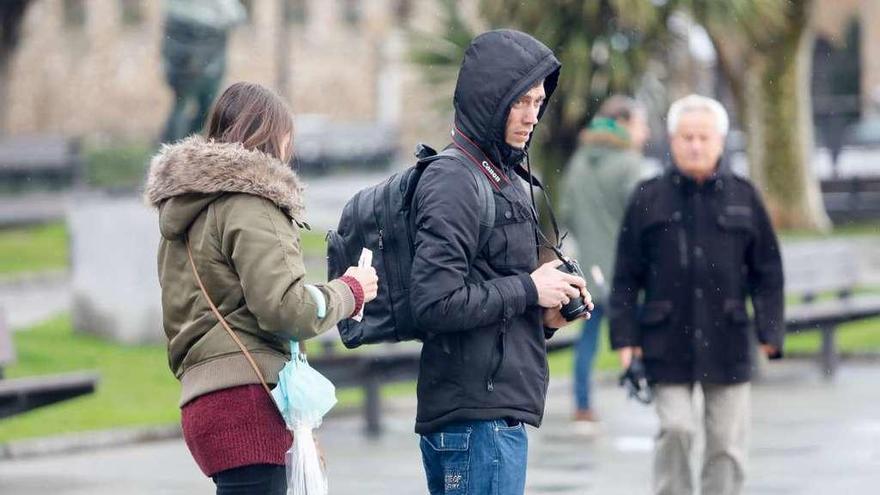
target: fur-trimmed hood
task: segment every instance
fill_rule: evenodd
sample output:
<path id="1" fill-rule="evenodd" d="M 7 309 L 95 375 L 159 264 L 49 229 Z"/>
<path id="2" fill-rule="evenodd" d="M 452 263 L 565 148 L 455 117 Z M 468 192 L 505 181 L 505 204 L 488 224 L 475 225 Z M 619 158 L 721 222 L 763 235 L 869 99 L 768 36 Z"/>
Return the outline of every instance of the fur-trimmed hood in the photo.
<path id="1" fill-rule="evenodd" d="M 244 193 L 262 197 L 272 201 L 296 222 L 303 224 L 302 184 L 292 169 L 279 160 L 263 152 L 245 149 L 240 143 L 219 143 L 197 135 L 163 147 L 152 159 L 144 193 L 144 200 L 150 206 L 160 209 L 162 234 L 166 237 L 176 237 L 183 233 L 206 206 L 223 193 Z"/>

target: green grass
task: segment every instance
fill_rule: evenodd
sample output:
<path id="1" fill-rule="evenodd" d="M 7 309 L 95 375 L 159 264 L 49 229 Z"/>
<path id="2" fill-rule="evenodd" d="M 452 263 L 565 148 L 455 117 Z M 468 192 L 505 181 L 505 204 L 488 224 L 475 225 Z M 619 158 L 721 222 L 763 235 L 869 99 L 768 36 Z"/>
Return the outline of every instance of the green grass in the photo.
<path id="1" fill-rule="evenodd" d="M 304 256 L 309 257 L 319 257 L 323 259 L 326 255 L 326 241 L 325 239 L 326 233 L 318 230 L 301 230 L 300 232 L 301 244 Z"/>
<path id="2" fill-rule="evenodd" d="M 6 369 L 9 378 L 89 370 L 97 371 L 101 376 L 96 393 L 39 409 L 0 421 L 0 442 L 24 438 L 110 428 L 167 424 L 180 421 L 177 405 L 179 386 L 168 368 L 164 346 L 124 346 L 107 342 L 98 338 L 73 333 L 69 318 L 62 315 L 28 330 L 16 332 L 14 336 L 17 363 Z"/>
<path id="3" fill-rule="evenodd" d="M 843 352 L 880 352 L 880 317 L 844 325 L 839 328 L 836 334 L 836 343 L 839 350 Z M 787 336 L 785 347 L 787 353 L 815 353 L 819 351 L 821 343 L 821 334 L 816 330 Z"/>
<path id="4" fill-rule="evenodd" d="M 149 164 L 149 159 L 156 150 L 153 146 L 143 143 L 129 143 L 110 146 L 101 146 L 93 145 L 85 147 L 84 156 L 86 167 L 86 181 L 91 187 L 134 189 L 141 187 Z"/>
<path id="5" fill-rule="evenodd" d="M 607 322 L 603 322 L 600 334 L 597 354 L 595 358 L 594 369 L 601 371 L 611 371 L 620 370 L 619 361 L 616 353 L 610 350 L 608 342 L 608 326 Z M 549 364 L 551 377 L 558 378 L 562 378 L 571 377 L 574 366 L 574 350 L 570 348 L 565 350 L 555 352 L 549 355 Z M 557 332 L 574 332 L 578 335 L 580 335 L 582 324 L 573 324 L 572 326 L 561 329 Z"/>
<path id="6" fill-rule="evenodd" d="M 840 326 L 836 332 L 836 344 L 839 351 L 846 352 L 880 352 L 880 318 L 874 318 L 846 324 Z M 785 342 L 785 352 L 797 354 L 818 353 L 821 347 L 821 333 L 816 330 L 809 330 L 794 334 L 787 334 Z M 853 290 L 853 296 L 880 294 L 880 287 L 858 287 Z M 834 293 L 822 293 L 817 295 L 816 302 L 835 300 L 839 296 Z M 801 303 L 801 298 L 790 294 L 786 298 L 786 306 L 792 307 Z"/>
<path id="7" fill-rule="evenodd" d="M 34 410 L 23 414 L 0 420 L 0 443 L 28 438 L 78 432 L 126 427 L 142 427 L 175 424 L 179 422 L 180 416 L 178 405 L 179 384 L 168 368 L 165 345 L 126 346 L 109 342 L 102 339 L 73 332 L 68 316 L 59 316 L 27 330 L 17 331 L 13 337 L 18 361 L 5 370 L 7 378 L 27 377 L 77 371 L 97 371 L 101 376 L 95 393 Z M 358 389 L 339 389 L 336 411 L 357 406 L 362 400 L 362 391 Z M 389 384 L 383 391 L 383 396 L 414 394 L 414 383 Z"/>
<path id="8" fill-rule="evenodd" d="M 835 225 L 830 233 L 820 233 L 812 231 L 796 230 L 788 230 L 779 232 L 780 237 L 785 241 L 796 240 L 821 239 L 832 237 L 844 237 L 875 236 L 880 235 L 880 222 L 876 221 L 862 221 Z"/>
<path id="9" fill-rule="evenodd" d="M 32 227 L 5 229 L 0 230 L 0 276 L 26 272 L 33 272 L 57 269 L 65 269 L 68 264 L 68 233 L 63 223 L 53 223 Z"/>

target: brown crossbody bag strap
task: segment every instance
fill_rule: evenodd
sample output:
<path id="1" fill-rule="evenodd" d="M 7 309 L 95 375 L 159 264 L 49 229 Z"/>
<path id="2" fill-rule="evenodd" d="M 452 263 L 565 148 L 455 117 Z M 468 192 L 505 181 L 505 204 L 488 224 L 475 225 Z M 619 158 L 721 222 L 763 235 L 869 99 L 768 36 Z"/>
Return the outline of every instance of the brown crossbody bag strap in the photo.
<path id="1" fill-rule="evenodd" d="M 197 271 L 188 239 L 185 240 L 187 253 L 194 276 L 202 292 L 212 311 L 223 327 L 239 347 L 255 372 L 259 379 L 261 384 L 267 393 L 271 395 L 271 390 L 266 380 L 252 356 L 236 334 L 227 323 L 209 296 L 203 283 Z"/>

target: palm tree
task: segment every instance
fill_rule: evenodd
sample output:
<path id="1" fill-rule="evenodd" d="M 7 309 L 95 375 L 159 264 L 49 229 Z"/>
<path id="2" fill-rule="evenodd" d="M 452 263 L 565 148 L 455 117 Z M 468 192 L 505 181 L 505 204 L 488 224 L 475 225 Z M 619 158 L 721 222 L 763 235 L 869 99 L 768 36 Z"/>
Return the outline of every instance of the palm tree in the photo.
<path id="1" fill-rule="evenodd" d="M 683 0 L 690 7 L 697 21 L 705 27 L 716 49 L 720 68 L 730 84 L 740 119 L 747 136 L 747 151 L 752 179 L 762 192 L 776 227 L 826 230 L 830 224 L 822 202 L 817 179 L 810 172 L 809 163 L 813 150 L 813 130 L 809 80 L 814 33 L 810 26 L 814 0 Z"/>
<path id="2" fill-rule="evenodd" d="M 655 7 L 650 0 L 563 0 L 555 2 L 508 0 L 481 0 L 478 8 L 487 28 L 511 27 L 530 33 L 553 49 L 563 66 L 559 86 L 534 138 L 533 161 L 551 192 L 567 160 L 577 148 L 579 133 L 604 98 L 614 92 L 633 93 L 649 58 L 649 47 L 661 45 L 656 41 L 666 35 L 665 20 L 672 11 L 671 7 Z M 420 34 L 412 59 L 423 67 L 429 83 L 446 84 L 455 77 L 464 52 L 477 30 L 464 19 L 455 0 L 440 0 L 445 16 L 445 29 L 441 29 L 441 37 Z"/>

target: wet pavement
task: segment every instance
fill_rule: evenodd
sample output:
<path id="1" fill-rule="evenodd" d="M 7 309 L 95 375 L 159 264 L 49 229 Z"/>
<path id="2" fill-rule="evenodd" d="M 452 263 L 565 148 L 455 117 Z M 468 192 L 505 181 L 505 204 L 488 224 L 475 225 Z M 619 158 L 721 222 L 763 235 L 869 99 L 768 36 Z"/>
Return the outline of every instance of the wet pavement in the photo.
<path id="1" fill-rule="evenodd" d="M 759 495 L 824 495 L 834 493 L 880 493 L 880 366 L 855 362 L 845 363 L 834 381 L 823 381 L 814 362 L 798 361 L 771 365 L 764 381 L 753 387 L 753 427 L 750 468 L 745 493 Z M 545 423 L 540 430 L 531 429 L 527 493 L 534 495 L 601 494 L 605 495 L 649 493 L 652 442 L 657 423 L 651 409 L 623 398 L 623 393 L 607 380 L 597 388 L 597 396 L 603 421 L 598 435 L 586 436 L 574 431 L 570 422 L 570 382 L 559 379 L 551 387 Z M 180 439 L 70 454 L 0 461 L 0 494 L 9 495 L 40 493 L 71 494 L 162 494 L 213 493 L 213 484 L 199 473 Z M 417 437 L 411 432 L 415 401 L 408 397 L 387 401 L 384 435 L 378 439 L 364 438 L 359 417 L 332 417 L 321 428 L 321 440 L 330 466 L 331 494 L 391 493 L 401 495 L 425 493 Z"/>

